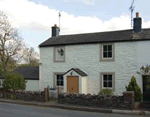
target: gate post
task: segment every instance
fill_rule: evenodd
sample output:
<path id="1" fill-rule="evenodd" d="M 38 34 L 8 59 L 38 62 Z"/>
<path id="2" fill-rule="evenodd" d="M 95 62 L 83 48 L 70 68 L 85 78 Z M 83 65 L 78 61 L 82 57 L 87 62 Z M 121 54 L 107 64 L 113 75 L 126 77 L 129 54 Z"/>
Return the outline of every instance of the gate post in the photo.
<path id="1" fill-rule="evenodd" d="M 45 102 L 48 102 L 48 88 L 44 88 L 45 100 Z"/>

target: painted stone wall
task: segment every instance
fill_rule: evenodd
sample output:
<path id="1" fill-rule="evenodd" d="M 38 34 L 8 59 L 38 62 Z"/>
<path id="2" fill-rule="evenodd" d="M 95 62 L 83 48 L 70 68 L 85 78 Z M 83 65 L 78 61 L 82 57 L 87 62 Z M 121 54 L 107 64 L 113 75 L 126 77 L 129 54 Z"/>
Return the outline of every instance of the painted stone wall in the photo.
<path id="1" fill-rule="evenodd" d="M 137 42 L 117 42 L 119 43 L 115 43 L 115 62 L 100 62 L 100 55 L 99 57 L 100 49 L 99 44 L 78 45 L 75 45 L 65 46 L 65 54 L 66 54 L 65 58 L 66 58 L 65 62 L 53 62 L 53 47 L 48 47 L 40 48 L 40 61 L 43 65 L 40 65 L 40 80 L 39 84 L 40 89 L 42 89 L 48 85 L 53 87 L 53 72 L 65 72 L 72 68 L 78 68 L 84 71 L 88 75 L 87 84 L 87 93 L 96 94 L 100 91 L 100 72 L 115 72 L 115 94 L 120 95 L 122 95 L 122 92 L 125 91 L 125 86 L 128 85 L 132 75 L 136 75 L 137 63 Z"/>
<path id="2" fill-rule="evenodd" d="M 26 86 L 26 90 L 29 91 L 29 90 L 32 91 L 38 91 L 39 89 L 39 80 L 27 80 Z"/>

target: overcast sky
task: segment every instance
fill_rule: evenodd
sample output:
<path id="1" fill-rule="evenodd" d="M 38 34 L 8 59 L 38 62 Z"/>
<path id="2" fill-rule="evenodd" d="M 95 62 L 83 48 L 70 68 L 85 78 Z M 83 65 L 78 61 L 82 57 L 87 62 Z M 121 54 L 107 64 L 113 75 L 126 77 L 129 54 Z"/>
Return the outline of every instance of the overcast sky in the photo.
<path id="1" fill-rule="evenodd" d="M 130 18 L 130 12 L 129 8 L 132 2 L 132 0 L 40 0 L 0 0 L 0 10 L 4 11 L 4 13 L 8 16 L 11 23 L 21 31 L 21 34 L 25 42 L 30 46 L 34 47 L 37 52 L 39 52 L 38 45 L 50 37 L 51 37 L 51 27 L 55 24 L 59 25 L 58 24 L 59 20 L 58 19 L 58 14 L 60 11 L 61 15 L 61 30 L 60 35 L 73 34 L 79 33 L 108 31 L 113 30 L 131 29 Z M 150 4 L 150 0 L 135 0 L 134 7 L 135 5 L 135 7 L 133 14 L 134 18 L 135 16 L 135 12 L 139 12 L 141 17 L 143 18 L 143 23 L 142 27 L 145 28 L 150 28 L 150 12 L 149 14 L 150 9 L 149 4 Z"/>

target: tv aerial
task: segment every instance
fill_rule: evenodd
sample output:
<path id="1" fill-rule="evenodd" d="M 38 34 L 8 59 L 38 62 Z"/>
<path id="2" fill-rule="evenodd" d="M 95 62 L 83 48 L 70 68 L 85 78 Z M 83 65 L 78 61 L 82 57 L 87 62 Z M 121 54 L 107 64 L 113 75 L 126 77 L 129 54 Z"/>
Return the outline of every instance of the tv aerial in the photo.
<path id="1" fill-rule="evenodd" d="M 134 2 L 134 0 L 133 0 L 130 8 L 129 8 L 131 11 L 131 26 L 132 28 L 133 17 L 133 13 L 135 6 L 133 6 Z"/>

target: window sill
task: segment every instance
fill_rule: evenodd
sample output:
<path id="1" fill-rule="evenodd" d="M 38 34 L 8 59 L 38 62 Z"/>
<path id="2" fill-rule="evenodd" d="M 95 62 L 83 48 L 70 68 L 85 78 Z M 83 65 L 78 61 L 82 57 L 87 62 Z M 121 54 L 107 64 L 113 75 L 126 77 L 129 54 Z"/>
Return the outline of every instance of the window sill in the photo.
<path id="1" fill-rule="evenodd" d="M 63 86 L 57 86 L 56 87 L 57 90 L 58 88 L 59 87 L 59 89 L 63 89 L 65 87 Z"/>
<path id="2" fill-rule="evenodd" d="M 113 59 L 101 59 L 100 62 L 115 62 L 115 60 Z"/>
<path id="3" fill-rule="evenodd" d="M 102 87 L 102 89 L 114 89 L 112 88 L 107 88 L 109 87 L 105 88 L 107 87 Z"/>
<path id="4" fill-rule="evenodd" d="M 59 61 L 54 60 L 56 61 L 53 61 L 57 63 L 58 62 L 65 62 L 65 60 Z"/>

